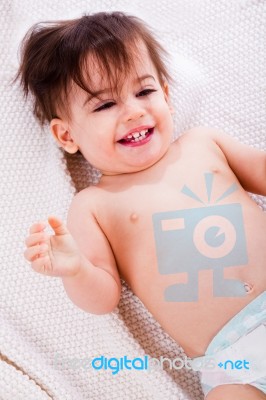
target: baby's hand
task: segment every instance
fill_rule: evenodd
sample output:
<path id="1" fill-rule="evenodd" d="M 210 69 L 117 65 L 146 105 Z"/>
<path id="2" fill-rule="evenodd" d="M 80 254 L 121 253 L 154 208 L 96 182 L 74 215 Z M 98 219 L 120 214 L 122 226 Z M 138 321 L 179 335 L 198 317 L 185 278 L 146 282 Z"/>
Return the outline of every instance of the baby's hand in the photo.
<path id="1" fill-rule="evenodd" d="M 46 224 L 41 222 L 32 225 L 30 229 L 30 233 L 25 242 L 27 248 L 24 253 L 26 259 L 31 262 L 31 265 L 34 270 L 40 273 L 52 276 L 63 277 L 71 277 L 78 273 L 80 268 L 81 255 L 73 238 L 61 220 L 53 216 L 49 216 L 48 221 L 55 233 L 55 234 L 51 236 L 44 232 Z"/>

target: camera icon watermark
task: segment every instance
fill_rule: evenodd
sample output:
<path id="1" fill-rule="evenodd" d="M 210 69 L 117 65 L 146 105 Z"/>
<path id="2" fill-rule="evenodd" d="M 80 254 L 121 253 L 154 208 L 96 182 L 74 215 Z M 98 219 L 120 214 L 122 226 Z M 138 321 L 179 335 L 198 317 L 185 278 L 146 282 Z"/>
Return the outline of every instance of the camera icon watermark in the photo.
<path id="1" fill-rule="evenodd" d="M 198 301 L 198 271 L 209 269 L 213 270 L 213 296 L 218 297 L 231 297 L 244 296 L 246 292 L 243 282 L 230 279 L 224 279 L 223 272 L 226 267 L 245 265 L 248 261 L 241 203 L 219 205 L 215 204 L 228 196 L 238 188 L 233 184 L 224 194 L 217 199 L 214 205 L 206 204 L 197 208 L 161 212 L 153 214 L 153 221 L 158 267 L 160 274 L 168 274 L 187 273 L 189 281 L 185 284 L 175 284 L 166 288 L 164 295 L 166 301 L 173 302 Z M 208 195 L 210 200 L 213 177 L 212 173 L 205 173 L 205 182 Z M 184 186 L 181 192 L 203 203 L 188 187 Z"/>

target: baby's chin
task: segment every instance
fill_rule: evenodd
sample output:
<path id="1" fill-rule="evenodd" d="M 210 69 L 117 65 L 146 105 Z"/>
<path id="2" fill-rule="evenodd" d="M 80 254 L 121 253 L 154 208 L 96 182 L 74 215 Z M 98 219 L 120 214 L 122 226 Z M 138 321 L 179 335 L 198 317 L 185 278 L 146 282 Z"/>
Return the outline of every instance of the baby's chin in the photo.
<path id="1" fill-rule="evenodd" d="M 122 168 L 117 168 L 104 170 L 100 170 L 102 175 L 105 176 L 113 176 L 129 174 L 133 174 L 137 173 L 142 172 L 151 168 L 156 164 L 163 158 L 167 151 L 169 149 L 165 149 L 167 150 L 165 151 L 160 154 L 158 154 L 158 156 L 144 162 L 134 165 L 127 165 L 126 167 Z"/>

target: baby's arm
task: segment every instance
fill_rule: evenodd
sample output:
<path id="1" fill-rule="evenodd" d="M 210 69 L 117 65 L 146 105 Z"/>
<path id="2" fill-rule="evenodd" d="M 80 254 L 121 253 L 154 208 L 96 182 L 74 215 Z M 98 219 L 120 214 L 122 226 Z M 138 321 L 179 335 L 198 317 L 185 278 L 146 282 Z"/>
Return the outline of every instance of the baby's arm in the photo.
<path id="1" fill-rule="evenodd" d="M 200 128 L 202 132 L 213 140 L 220 148 L 224 154 L 229 165 L 237 177 L 242 186 L 246 191 L 266 196 L 266 152 L 244 144 L 230 136 L 220 131 L 212 129 Z"/>
<path id="2" fill-rule="evenodd" d="M 73 200 L 69 212 L 67 229 L 57 217 L 50 217 L 48 220 L 56 235 L 49 236 L 44 231 L 45 227 L 44 223 L 35 224 L 31 227 L 29 236 L 26 240 L 27 249 L 24 254 L 28 261 L 30 261 L 34 270 L 47 275 L 61 277 L 66 291 L 71 300 L 79 307 L 88 312 L 98 314 L 103 314 L 111 312 L 117 305 L 119 301 L 121 292 L 121 284 L 115 261 L 109 244 L 104 234 L 95 220 L 88 206 L 87 196 L 83 194 L 78 194 Z"/>
<path id="3" fill-rule="evenodd" d="M 94 201 L 94 197 L 90 189 L 85 189 L 77 194 L 73 200 L 68 213 L 67 225 L 79 248 L 82 253 L 82 260 L 80 273 L 74 278 L 64 278 L 63 282 L 66 292 L 75 304 L 86 311 L 97 314 L 103 314 L 111 312 L 117 305 L 120 299 L 121 291 L 121 283 L 114 256 L 108 240 L 98 223 L 93 214 Z"/>

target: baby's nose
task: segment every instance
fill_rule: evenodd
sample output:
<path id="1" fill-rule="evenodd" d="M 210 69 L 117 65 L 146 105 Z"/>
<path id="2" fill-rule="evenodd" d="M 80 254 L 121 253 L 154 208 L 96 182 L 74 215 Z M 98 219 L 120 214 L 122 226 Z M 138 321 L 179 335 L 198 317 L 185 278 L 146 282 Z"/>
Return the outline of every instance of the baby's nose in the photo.
<path id="1" fill-rule="evenodd" d="M 133 113 L 128 117 L 128 121 L 138 120 L 139 119 L 144 116 L 144 113 L 140 112 L 136 112 L 134 113 Z"/>
<path id="2" fill-rule="evenodd" d="M 125 104 L 125 119 L 127 122 L 137 120 L 141 118 L 145 115 L 145 111 L 143 107 L 137 102 L 132 101 L 130 104 Z"/>

